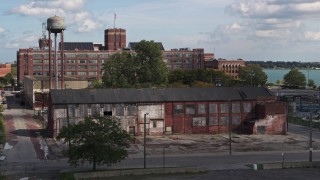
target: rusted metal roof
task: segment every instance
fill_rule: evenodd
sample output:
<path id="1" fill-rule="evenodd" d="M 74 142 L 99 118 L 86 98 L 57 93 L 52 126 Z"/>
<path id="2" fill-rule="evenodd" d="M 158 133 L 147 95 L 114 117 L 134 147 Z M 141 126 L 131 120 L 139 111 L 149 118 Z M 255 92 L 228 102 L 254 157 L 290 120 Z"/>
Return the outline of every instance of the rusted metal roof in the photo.
<path id="1" fill-rule="evenodd" d="M 229 100 L 233 101 L 244 100 L 255 100 L 259 97 L 265 97 L 272 96 L 268 89 L 261 87 L 216 87 L 214 88 L 163 88 L 125 89 L 74 89 L 56 90 L 54 89 L 50 91 L 51 96 L 52 104 L 102 104 L 129 103 L 150 103 L 173 102 L 188 102 L 211 101 L 224 101 Z"/>

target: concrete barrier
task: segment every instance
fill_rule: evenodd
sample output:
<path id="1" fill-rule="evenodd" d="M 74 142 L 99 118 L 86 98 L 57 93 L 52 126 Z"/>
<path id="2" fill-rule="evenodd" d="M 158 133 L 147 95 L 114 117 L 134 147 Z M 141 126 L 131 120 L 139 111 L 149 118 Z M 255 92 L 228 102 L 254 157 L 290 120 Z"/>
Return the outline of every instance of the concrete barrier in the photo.
<path id="1" fill-rule="evenodd" d="M 85 179 L 103 178 L 108 177 L 121 176 L 140 175 L 159 174 L 181 173 L 195 173 L 206 172 L 207 170 L 203 168 L 191 167 L 177 167 L 175 168 L 159 168 L 139 169 L 122 169 L 103 171 L 87 172 L 75 173 L 74 176 L 76 180 Z"/>
<path id="2" fill-rule="evenodd" d="M 316 167 L 320 167 L 320 161 L 309 162 L 307 161 L 304 161 L 300 162 L 285 162 L 267 163 L 261 164 L 263 165 L 263 169 L 274 169 L 291 168 L 303 168 Z"/>

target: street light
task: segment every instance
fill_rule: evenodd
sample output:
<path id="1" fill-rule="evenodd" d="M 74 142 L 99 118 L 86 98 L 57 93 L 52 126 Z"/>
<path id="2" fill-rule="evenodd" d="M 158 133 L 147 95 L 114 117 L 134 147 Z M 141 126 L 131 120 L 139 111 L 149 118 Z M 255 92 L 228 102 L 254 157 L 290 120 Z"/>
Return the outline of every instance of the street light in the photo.
<path id="1" fill-rule="evenodd" d="M 148 114 L 149 113 L 145 113 L 144 116 L 144 169 L 146 169 L 146 117 Z"/>

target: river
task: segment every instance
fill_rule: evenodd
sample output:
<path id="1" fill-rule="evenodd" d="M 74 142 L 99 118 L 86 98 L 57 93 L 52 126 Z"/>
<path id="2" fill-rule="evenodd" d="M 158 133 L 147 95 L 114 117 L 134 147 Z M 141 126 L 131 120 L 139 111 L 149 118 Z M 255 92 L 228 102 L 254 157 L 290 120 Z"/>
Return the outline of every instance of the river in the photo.
<path id="1" fill-rule="evenodd" d="M 263 70 L 266 74 L 268 77 L 267 83 L 276 83 L 277 80 L 283 80 L 284 75 L 288 73 L 291 70 L 289 69 L 263 69 Z M 303 72 L 306 78 L 306 79 L 310 79 L 314 80 L 315 83 L 318 87 L 320 84 L 320 70 L 314 69 L 303 69 L 298 71 Z"/>

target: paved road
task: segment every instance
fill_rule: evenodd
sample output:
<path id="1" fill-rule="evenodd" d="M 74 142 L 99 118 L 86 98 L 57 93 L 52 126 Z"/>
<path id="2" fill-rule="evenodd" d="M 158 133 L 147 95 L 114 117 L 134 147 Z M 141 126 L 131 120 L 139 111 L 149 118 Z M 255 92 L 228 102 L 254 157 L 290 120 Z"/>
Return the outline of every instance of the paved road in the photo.
<path id="1" fill-rule="evenodd" d="M 288 131 L 289 132 L 301 135 L 308 137 L 310 137 L 310 128 L 308 127 L 298 125 L 290 123 L 289 122 Z M 320 133 L 319 129 L 315 128 L 313 128 L 312 131 L 312 138 L 320 140 Z"/>

